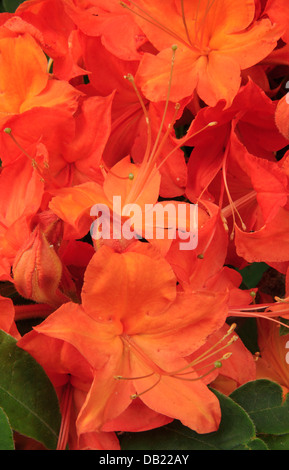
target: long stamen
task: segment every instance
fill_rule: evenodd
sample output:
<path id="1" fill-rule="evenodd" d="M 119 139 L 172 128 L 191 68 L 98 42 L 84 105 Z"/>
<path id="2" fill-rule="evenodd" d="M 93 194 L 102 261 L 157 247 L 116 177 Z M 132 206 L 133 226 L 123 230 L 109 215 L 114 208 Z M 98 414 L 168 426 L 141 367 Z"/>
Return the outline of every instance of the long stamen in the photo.
<path id="1" fill-rule="evenodd" d="M 127 180 L 128 179 L 132 180 L 134 176 L 131 174 L 129 174 L 125 176 L 121 176 L 115 173 L 114 172 L 113 170 L 108 168 L 104 162 L 102 162 L 99 166 L 100 170 L 101 170 L 104 177 L 105 179 L 108 173 L 109 173 L 115 177 L 119 179 Z"/>
<path id="2" fill-rule="evenodd" d="M 151 159 L 153 160 L 161 135 L 162 131 L 163 131 L 164 123 L 168 108 L 171 90 L 173 73 L 174 66 L 177 47 L 177 45 L 173 45 L 172 48 L 172 52 L 171 67 L 170 71 L 168 87 L 164 110 L 161 123 L 160 126 L 154 145 L 151 155 Z"/>
<path id="3" fill-rule="evenodd" d="M 152 386 L 145 390 L 137 394 L 135 394 L 131 395 L 130 399 L 135 399 L 148 392 L 154 388 L 156 386 L 157 386 L 161 379 L 161 375 L 160 374 L 157 380 Z"/>
<path id="4" fill-rule="evenodd" d="M 189 33 L 186 20 L 184 8 L 184 2 L 185 1 L 181 0 L 182 19 L 186 34 L 189 44 L 192 45 L 192 44 Z"/>
<path id="5" fill-rule="evenodd" d="M 179 42 L 189 47 L 192 45 L 185 43 L 187 42 L 174 31 L 168 28 L 160 22 L 155 18 L 151 16 L 149 12 L 142 8 L 134 2 L 130 0 L 130 4 L 132 5 L 139 10 L 140 13 L 131 8 L 125 3 L 121 1 L 120 0 L 120 5 L 146 21 L 156 27 L 160 29 L 175 39 Z"/>
<path id="6" fill-rule="evenodd" d="M 185 374 L 178 374 L 174 375 L 174 378 L 181 380 L 188 381 L 192 382 L 200 380 L 209 375 L 217 369 L 221 367 L 222 367 L 222 365 L 221 361 L 217 361 L 214 363 L 214 367 L 212 368 L 208 371 L 200 376 L 192 378 L 186 378 L 178 376 L 180 375 L 185 375 L 193 372 L 189 372 Z M 226 358 L 228 358 L 232 355 L 229 352 Z"/>
<path id="7" fill-rule="evenodd" d="M 249 193 L 234 201 L 234 206 L 235 208 L 239 208 L 244 206 L 249 202 L 253 200 L 256 196 L 256 191 L 251 191 Z M 231 206 L 229 203 L 229 205 L 223 208 L 222 207 L 221 213 L 222 211 L 223 216 L 227 218 L 230 214 L 231 216 Z"/>
<path id="8" fill-rule="evenodd" d="M 239 339 L 237 335 L 234 335 L 231 340 L 226 343 L 225 345 L 220 348 L 216 350 L 212 350 L 211 354 L 207 354 L 208 352 L 207 350 L 205 353 L 195 360 L 191 362 L 184 367 L 176 371 L 171 372 L 170 375 L 174 375 L 173 376 L 177 375 L 188 368 L 193 367 L 198 364 L 206 360 L 214 355 L 218 353 L 222 350 L 226 348 Z M 216 346 L 215 344 L 214 347 Z"/>
<path id="9" fill-rule="evenodd" d="M 232 240 L 234 236 L 234 226 L 236 222 L 235 216 L 235 212 L 237 215 L 241 223 L 242 228 L 245 232 L 246 226 L 243 221 L 241 216 L 231 196 L 228 185 L 227 181 L 226 170 L 227 159 L 229 150 L 229 146 L 227 145 L 224 158 L 222 175 L 223 173 L 223 180 L 225 188 L 231 209 L 232 216 L 233 220 L 233 224 L 232 231 L 230 235 L 230 239 Z"/>
<path id="10" fill-rule="evenodd" d="M 205 22 L 208 15 L 215 1 L 216 0 L 212 0 L 210 4 L 210 0 L 207 1 L 206 10 L 203 18 L 201 28 L 202 26 L 202 32 L 200 40 L 200 46 L 202 49 L 203 45 L 203 40 L 205 28 Z"/>
<path id="11" fill-rule="evenodd" d="M 146 378 L 150 377 L 156 373 L 154 372 L 151 373 L 143 376 L 131 377 L 118 376 L 114 376 L 114 379 L 119 380 L 137 380 Z"/>
<path id="12" fill-rule="evenodd" d="M 208 128 L 216 125 L 219 123 L 216 121 L 212 121 L 205 125 L 204 127 L 197 131 L 193 134 L 188 136 L 184 136 L 181 140 L 181 141 L 173 150 L 169 152 L 166 156 L 160 163 L 157 167 L 156 169 L 159 170 L 165 161 L 176 151 L 183 146 L 186 142 L 199 134 Z"/>
<path id="13" fill-rule="evenodd" d="M 135 184 L 132 186 L 131 190 L 128 195 L 126 202 L 136 200 L 143 190 L 144 186 L 152 171 L 155 165 L 158 145 L 160 140 L 163 129 L 166 116 L 169 104 L 170 95 L 172 82 L 172 78 L 175 58 L 175 54 L 178 46 L 172 45 L 172 57 L 170 74 L 169 79 L 167 95 L 165 103 L 165 106 L 160 126 L 153 148 L 149 154 L 146 152 L 144 160 L 141 165 L 142 171 L 139 172 L 136 178 Z M 147 152 L 150 148 L 150 144 L 147 148 Z"/>
<path id="14" fill-rule="evenodd" d="M 214 126 L 218 124 L 216 121 L 212 121 L 206 125 L 201 129 L 197 131 L 192 135 L 182 138 L 182 141 L 173 148 L 159 163 L 155 166 L 150 175 L 147 181 L 148 182 L 151 180 L 164 164 L 174 153 L 184 145 L 187 140 L 189 140 L 205 130 L 210 127 Z M 171 129 L 173 124 L 171 123 L 169 126 L 170 130 Z M 178 107 L 178 103 L 177 102 L 176 107 Z M 168 136 L 169 132 L 167 132 Z"/>
<path id="15" fill-rule="evenodd" d="M 69 432 L 70 422 L 71 409 L 72 399 L 72 387 L 69 381 L 65 386 L 61 400 L 61 410 L 62 418 L 60 430 L 58 439 L 57 448 L 56 450 L 65 450 L 67 445 Z"/>
<path id="16" fill-rule="evenodd" d="M 194 362 L 193 365 L 195 365 L 202 361 L 199 360 L 205 357 L 206 358 L 208 357 L 207 354 L 210 353 L 232 333 L 235 329 L 237 325 L 235 324 L 237 323 L 233 323 L 228 330 L 224 336 L 205 352 L 199 356 L 196 360 L 198 362 Z M 214 353 L 215 355 L 216 351 L 214 351 Z"/>
<path id="17" fill-rule="evenodd" d="M 287 328 L 289 328 L 289 326 L 273 317 L 268 315 L 256 313 L 254 313 L 254 315 L 247 313 L 243 312 L 239 312 L 233 311 L 235 312 L 228 312 L 230 313 L 234 316 L 246 317 L 250 317 L 261 318 L 266 319 L 273 322 L 278 323 L 279 326 L 283 326 Z M 287 313 L 288 315 L 288 310 Z M 280 315 L 275 315 L 278 316 Z"/>
<path id="18" fill-rule="evenodd" d="M 195 30 L 194 43 L 198 42 L 197 41 L 198 31 L 198 24 L 199 12 L 200 8 L 201 0 L 198 0 L 198 3 L 196 12 L 196 16 L 194 20 L 195 22 Z"/>
<path id="19" fill-rule="evenodd" d="M 39 166 L 34 158 L 22 147 L 14 136 L 12 132 L 11 128 L 6 128 L 5 127 L 4 132 L 9 135 L 12 140 L 19 149 L 31 162 L 32 166 L 39 174 L 41 178 L 41 181 L 44 182 L 43 173 L 43 172 Z M 49 168 L 49 166 L 47 162 L 44 162 L 44 164 L 45 168 Z"/>
<path id="20" fill-rule="evenodd" d="M 219 368 L 222 366 L 222 362 L 230 357 L 231 357 L 232 353 L 230 352 L 226 353 L 222 356 L 222 357 L 207 364 L 205 365 L 207 366 L 214 365 L 214 370 L 215 368 Z M 184 372 L 177 374 L 175 375 L 178 376 L 188 375 L 192 373 L 192 371 L 187 371 L 189 372 Z M 196 372 L 204 369 L 204 366 L 203 366 L 196 368 L 194 366 L 194 371 L 196 371 Z"/>
<path id="21" fill-rule="evenodd" d="M 195 381 L 200 380 L 213 372 L 222 366 L 222 361 L 228 359 L 232 354 L 231 352 L 227 352 L 220 358 L 212 362 L 203 364 L 203 366 L 197 368 L 193 367 L 202 363 L 229 346 L 239 338 L 235 334 L 225 345 L 218 347 L 234 330 L 238 326 L 234 323 L 229 328 L 223 337 L 207 350 L 185 366 L 177 370 L 171 371 L 166 371 L 158 366 L 148 357 L 144 353 L 134 342 L 133 339 L 124 334 L 121 338 L 126 343 L 127 343 L 134 352 L 145 365 L 152 369 L 151 373 L 142 376 L 126 377 L 119 375 L 114 376 L 114 380 L 139 380 L 149 378 L 155 375 L 158 376 L 157 381 L 151 386 L 140 393 L 138 393 L 131 395 L 131 399 L 135 399 L 148 392 L 158 385 L 162 378 L 163 377 L 170 377 L 187 381 Z M 208 367 L 213 364 L 213 368 L 201 375 L 191 378 L 184 377 L 185 375 L 194 374 L 198 371 Z"/>
<path id="22" fill-rule="evenodd" d="M 149 114 L 147 110 L 146 106 L 138 89 L 135 83 L 134 77 L 129 72 L 124 78 L 128 80 L 132 85 L 141 106 L 144 114 L 147 127 L 147 144 L 143 162 L 147 162 L 151 150 L 152 138 L 151 126 Z"/>

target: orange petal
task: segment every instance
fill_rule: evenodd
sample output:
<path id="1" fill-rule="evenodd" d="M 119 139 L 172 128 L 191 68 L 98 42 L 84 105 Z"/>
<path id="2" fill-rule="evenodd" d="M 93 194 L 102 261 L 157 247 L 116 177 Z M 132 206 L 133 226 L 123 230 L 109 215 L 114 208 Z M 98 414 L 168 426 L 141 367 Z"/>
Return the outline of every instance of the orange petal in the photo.
<path id="1" fill-rule="evenodd" d="M 176 280 L 169 264 L 158 256 L 154 259 L 147 255 L 128 251 L 122 254 L 116 253 L 107 247 L 103 247 L 92 257 L 85 274 L 82 295 L 83 306 L 89 315 L 99 321 L 110 319 L 119 319 L 124 320 L 132 316 L 136 318 L 150 312 L 157 313 L 166 307 L 175 299 L 176 291 Z"/>
<path id="2" fill-rule="evenodd" d="M 90 215 L 91 208 L 96 204 L 109 204 L 101 186 L 93 182 L 89 182 L 69 188 L 65 188 L 55 191 L 55 195 L 51 200 L 48 207 L 62 220 L 67 224 L 67 230 L 65 235 L 72 239 L 81 238 L 89 232 L 93 219 Z"/>
<path id="3" fill-rule="evenodd" d="M 22 36 L 5 38 L 0 39 L 0 64 L 1 70 L 0 87 L 1 91 L 0 104 L 0 113 L 11 114 L 20 112 L 21 106 L 26 100 L 32 99 L 44 89 L 48 80 L 48 75 L 46 72 L 47 60 L 44 53 L 33 38 L 27 33 Z"/>
<path id="4" fill-rule="evenodd" d="M 197 380 L 193 382 L 179 380 L 170 376 L 163 375 L 160 381 L 156 385 L 157 375 L 139 380 L 135 380 L 134 382 L 138 395 L 151 387 L 151 389 L 140 396 L 141 400 L 150 408 L 169 417 L 180 420 L 184 425 L 189 427 L 199 433 L 209 433 L 217 430 L 220 422 L 221 414 L 219 402 L 216 396 L 211 392 L 201 380 Z M 151 371 L 132 355 L 131 362 L 134 376 L 143 376 Z M 169 363 L 170 370 L 177 370 L 184 366 L 184 361 L 180 360 L 176 360 Z"/>

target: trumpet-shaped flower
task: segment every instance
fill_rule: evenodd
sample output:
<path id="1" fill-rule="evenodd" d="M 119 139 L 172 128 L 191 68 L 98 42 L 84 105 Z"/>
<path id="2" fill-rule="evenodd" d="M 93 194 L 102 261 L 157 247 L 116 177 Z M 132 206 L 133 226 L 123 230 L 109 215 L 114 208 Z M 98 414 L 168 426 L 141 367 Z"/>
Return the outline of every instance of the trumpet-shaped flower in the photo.
<path id="1" fill-rule="evenodd" d="M 272 24 L 269 18 L 255 19 L 255 0 L 223 0 L 219 1 L 211 0 L 175 0 L 154 2 L 150 0 L 141 0 L 133 2 L 123 2 L 123 6 L 133 11 L 137 22 L 159 53 L 155 54 L 145 53 L 137 75 L 137 80 L 145 96 L 152 101 L 158 101 L 164 99 L 164 83 L 168 81 L 170 61 L 170 46 L 175 43 L 178 47 L 175 63 L 175 68 L 172 86 L 171 101 L 177 101 L 188 96 L 193 96 L 195 91 L 206 104 L 215 105 L 219 99 L 225 99 L 228 107 L 239 90 L 241 82 L 241 71 L 253 66 L 263 59 L 274 49 L 283 30 Z"/>
<path id="2" fill-rule="evenodd" d="M 68 303 L 62 306 L 19 342 L 20 346 L 29 351 L 31 340 L 38 335 L 61 340 L 77 349 L 90 365 L 93 372 L 93 381 L 77 419 L 77 429 L 79 434 L 99 431 L 126 411 L 135 399 L 140 399 L 147 408 L 171 419 L 175 418 L 200 433 L 210 432 L 217 429 L 220 421 L 220 410 L 218 401 L 203 382 L 202 361 L 208 366 L 207 356 L 203 354 L 191 361 L 186 358 L 203 345 L 209 335 L 224 325 L 227 313 L 227 292 L 208 292 L 203 290 L 189 293 L 177 292 L 176 279 L 170 266 L 148 245 L 134 245 L 132 249 L 120 254 L 107 247 L 102 247 L 92 258 L 86 270 L 82 295 L 82 305 Z M 230 352 L 229 343 L 223 342 L 226 352 Z M 219 360 L 227 359 L 223 352 L 218 356 Z M 126 429 L 136 424 L 127 422 Z M 218 367 L 216 362 L 210 372 Z"/>

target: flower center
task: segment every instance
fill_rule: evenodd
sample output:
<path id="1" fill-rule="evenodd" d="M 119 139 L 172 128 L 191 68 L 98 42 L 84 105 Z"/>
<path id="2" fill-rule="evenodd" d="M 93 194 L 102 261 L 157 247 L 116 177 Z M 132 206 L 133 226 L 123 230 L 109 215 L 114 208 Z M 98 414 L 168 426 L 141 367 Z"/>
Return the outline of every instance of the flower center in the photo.
<path id="1" fill-rule="evenodd" d="M 135 355 L 145 366 L 151 369 L 151 373 L 142 376 L 130 377 L 126 377 L 118 375 L 114 376 L 115 380 L 141 380 L 154 376 L 156 376 L 156 381 L 153 385 L 139 393 L 131 395 L 131 399 L 135 399 L 148 392 L 158 385 L 162 378 L 162 377 L 167 376 L 177 379 L 192 382 L 201 380 L 222 366 L 222 361 L 229 359 L 232 353 L 230 352 L 226 352 L 210 362 L 209 360 L 220 354 L 238 339 L 238 335 L 231 335 L 237 326 L 234 322 L 229 328 L 224 336 L 211 347 L 191 361 L 188 360 L 187 364 L 181 368 L 173 371 L 168 371 L 157 365 L 135 342 L 132 337 L 125 334 L 121 335 L 121 338 L 126 347 L 128 347 L 131 353 Z M 231 336 L 229 340 L 225 341 L 229 336 Z M 192 375 L 194 377 L 186 377 Z"/>

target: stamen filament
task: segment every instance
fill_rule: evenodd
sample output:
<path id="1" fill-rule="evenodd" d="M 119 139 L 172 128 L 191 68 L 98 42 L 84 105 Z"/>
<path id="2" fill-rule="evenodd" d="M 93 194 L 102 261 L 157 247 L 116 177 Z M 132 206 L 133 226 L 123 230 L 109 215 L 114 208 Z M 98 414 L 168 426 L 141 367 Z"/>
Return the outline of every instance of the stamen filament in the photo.
<path id="1" fill-rule="evenodd" d="M 137 398 L 151 390 L 158 385 L 162 378 L 163 377 L 172 377 L 180 380 L 193 381 L 201 380 L 201 379 L 222 366 L 222 361 L 228 359 L 232 354 L 231 352 L 227 352 L 220 358 L 210 363 L 204 364 L 204 366 L 194 370 L 194 366 L 206 360 L 226 348 L 239 338 L 235 335 L 224 345 L 218 348 L 219 345 L 233 332 L 237 325 L 234 322 L 230 327 L 224 336 L 206 351 L 197 358 L 192 361 L 185 366 L 175 371 L 166 371 L 153 362 L 151 358 L 147 357 L 145 353 L 134 343 L 133 339 L 126 335 L 122 335 L 121 338 L 134 352 L 145 365 L 151 368 L 152 372 L 143 376 L 127 377 L 119 375 L 114 376 L 114 380 L 139 380 L 148 378 L 154 375 L 158 376 L 157 381 L 151 386 L 142 392 L 131 395 L 131 399 Z M 197 371 L 209 366 L 213 364 L 215 366 L 200 376 L 192 378 L 185 378 L 184 375 L 188 375 L 193 373 L 197 373 Z"/>
<path id="2" fill-rule="evenodd" d="M 226 353 L 219 359 L 211 362 L 207 364 L 206 365 L 206 366 L 215 365 L 215 368 L 217 368 L 221 366 L 217 366 L 216 363 L 222 363 L 222 361 L 228 359 L 230 356 L 231 358 L 232 353 Z M 175 375 L 187 375 L 193 372 L 193 371 L 187 371 L 189 372 L 183 372 Z M 202 367 L 196 368 L 194 368 L 194 371 L 196 371 L 196 372 L 203 369 L 204 367 L 203 365 Z"/>
<path id="3" fill-rule="evenodd" d="M 203 43 L 205 27 L 205 22 L 208 15 L 215 1 L 216 0 L 212 0 L 211 2 L 211 4 L 209 0 L 207 1 L 206 10 L 204 16 L 202 20 L 202 32 L 199 44 L 199 46 L 202 50 L 203 46 Z"/>
<path id="4" fill-rule="evenodd" d="M 154 372 L 151 373 L 143 376 L 132 377 L 116 376 L 114 376 L 114 379 L 119 380 L 137 380 L 146 378 L 150 377 L 156 373 Z"/>
<path id="5" fill-rule="evenodd" d="M 160 29 L 178 41 L 186 46 L 191 48 L 191 44 L 189 44 L 181 37 L 176 33 L 170 29 L 168 28 L 156 19 L 149 14 L 151 13 L 149 13 L 134 2 L 130 0 L 130 4 L 136 8 L 142 13 L 139 13 L 131 8 L 126 4 L 124 2 L 120 1 L 120 5 L 130 11 L 134 14 L 143 19 L 154 26 Z"/>
<path id="6" fill-rule="evenodd" d="M 71 410 L 72 398 L 72 387 L 69 381 L 65 386 L 61 400 L 61 411 L 62 417 L 57 446 L 56 450 L 65 450 L 68 440 L 70 421 Z"/>
<path id="7" fill-rule="evenodd" d="M 246 228 L 246 225 L 245 225 L 237 208 L 235 205 L 230 193 L 228 186 L 226 174 L 226 166 L 229 149 L 229 147 L 227 144 L 224 157 L 224 161 L 222 169 L 224 170 L 222 172 L 223 176 L 223 180 L 225 188 L 231 209 L 232 216 L 233 220 L 233 224 L 232 231 L 230 237 L 231 241 L 233 239 L 234 235 L 234 227 L 236 222 L 235 215 L 235 211 L 238 216 L 241 223 L 242 228 L 245 232 Z"/>
<path id="8" fill-rule="evenodd" d="M 184 4 L 183 0 L 181 0 L 182 19 L 186 34 L 189 44 L 192 46 L 192 44 L 189 33 L 186 21 L 184 8 Z"/>
<path id="9" fill-rule="evenodd" d="M 172 77 L 175 57 L 175 53 L 178 47 L 174 45 L 172 48 L 172 54 L 171 69 L 165 106 L 159 130 L 152 150 L 150 153 L 148 153 L 150 149 L 150 142 L 148 143 L 147 150 L 142 163 L 141 166 L 142 171 L 139 172 L 136 178 L 135 183 L 132 187 L 129 193 L 127 198 L 126 203 L 136 200 L 141 194 L 145 186 L 145 184 L 152 173 L 156 160 L 160 150 L 157 150 L 158 145 L 160 140 L 164 125 L 164 123 L 168 108 L 172 82 Z M 164 142 L 163 138 L 161 146 Z M 170 132 L 170 125 L 169 130 Z"/>
<path id="10" fill-rule="evenodd" d="M 252 311 L 239 310 L 241 311 L 230 309 L 228 313 L 233 316 L 243 317 L 247 317 L 252 318 L 252 317 L 259 318 L 263 318 L 273 322 L 277 323 L 281 326 L 283 326 L 289 329 L 289 325 L 287 325 L 281 321 L 279 320 L 275 320 L 277 319 L 273 317 L 279 317 L 280 313 L 284 313 L 288 314 L 289 313 L 288 309 L 286 310 L 279 310 L 275 312 L 267 311 L 268 312 L 259 313 Z"/>
<path id="11" fill-rule="evenodd" d="M 32 166 L 39 174 L 41 178 L 41 181 L 44 182 L 43 173 L 36 161 L 27 151 L 21 146 L 14 136 L 11 129 L 10 128 L 6 128 L 5 127 L 4 132 L 9 135 L 12 140 L 19 149 L 31 162 Z M 46 161 L 46 168 L 48 168 L 48 165 Z"/>
<path id="12" fill-rule="evenodd" d="M 191 382 L 200 380 L 210 374 L 215 371 L 218 367 L 214 367 L 202 375 L 194 378 L 186 378 L 180 377 L 177 375 L 174 376 L 174 378 L 181 380 L 187 381 L 191 381 Z"/>
<path id="13" fill-rule="evenodd" d="M 144 113 L 145 119 L 147 126 L 147 135 L 148 133 L 147 140 L 147 145 L 143 161 L 147 162 L 150 153 L 151 147 L 151 143 L 152 139 L 151 130 L 150 119 L 149 114 L 146 107 L 141 95 L 135 83 L 134 76 L 133 78 L 132 74 L 127 74 L 124 78 L 128 80 L 132 85 Z"/>
<path id="14" fill-rule="evenodd" d="M 161 379 L 161 375 L 159 375 L 158 380 L 150 387 L 142 392 L 139 392 L 141 393 L 131 395 L 130 399 L 135 399 L 146 393 L 154 388 L 159 383 Z"/>

